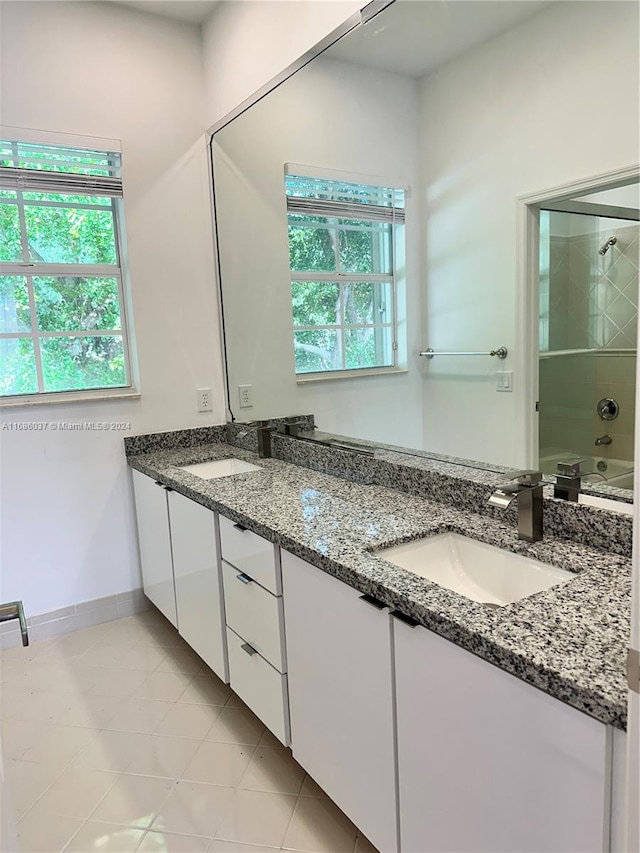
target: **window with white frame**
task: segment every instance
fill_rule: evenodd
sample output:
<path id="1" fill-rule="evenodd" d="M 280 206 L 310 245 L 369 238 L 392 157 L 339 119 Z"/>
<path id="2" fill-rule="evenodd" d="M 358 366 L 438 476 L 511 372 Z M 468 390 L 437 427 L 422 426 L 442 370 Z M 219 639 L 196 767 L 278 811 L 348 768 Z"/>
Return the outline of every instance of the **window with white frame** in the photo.
<path id="1" fill-rule="evenodd" d="M 285 179 L 287 205 L 293 323 L 295 371 L 298 376 L 310 374 L 351 375 L 358 371 L 387 370 L 397 367 L 396 301 L 396 260 L 399 242 L 404 238 L 404 190 L 389 187 L 288 174 Z"/>
<path id="2" fill-rule="evenodd" d="M 0 398 L 67 392 L 129 388 L 132 384 L 125 307 L 120 234 L 122 229 L 120 152 L 27 143 L 11 139 L 0 141 Z"/>

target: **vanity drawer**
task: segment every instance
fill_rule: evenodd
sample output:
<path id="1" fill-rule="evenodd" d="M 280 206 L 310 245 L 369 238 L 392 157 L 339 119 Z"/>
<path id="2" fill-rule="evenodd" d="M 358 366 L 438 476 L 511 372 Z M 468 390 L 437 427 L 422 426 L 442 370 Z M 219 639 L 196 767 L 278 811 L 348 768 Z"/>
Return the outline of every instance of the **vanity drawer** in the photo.
<path id="1" fill-rule="evenodd" d="M 281 595 L 282 591 L 279 557 L 279 552 L 277 546 L 260 536 L 225 517 L 220 514 L 221 557 L 230 563 L 276 595 Z"/>
<path id="2" fill-rule="evenodd" d="M 231 687 L 278 739 L 287 747 L 290 743 L 290 736 L 287 677 L 279 672 L 259 654 L 251 649 L 249 645 L 227 626 L 227 634 L 230 680 Z"/>
<path id="3" fill-rule="evenodd" d="M 233 566 L 222 561 L 226 618 L 226 623 L 232 629 L 281 672 L 286 672 L 284 648 L 284 624 L 282 598 L 277 597 Z"/>

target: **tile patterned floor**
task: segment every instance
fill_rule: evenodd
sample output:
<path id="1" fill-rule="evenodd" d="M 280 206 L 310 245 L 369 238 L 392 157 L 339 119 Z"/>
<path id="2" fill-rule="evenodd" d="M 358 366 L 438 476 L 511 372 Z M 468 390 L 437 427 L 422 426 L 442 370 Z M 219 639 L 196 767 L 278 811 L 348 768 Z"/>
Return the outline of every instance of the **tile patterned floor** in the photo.
<path id="1" fill-rule="evenodd" d="M 244 704 L 201 661 L 156 610 L 3 652 L 1 672 L 2 747 L 21 853 L 234 853 L 271 853 L 278 849 L 308 853 L 377 853 L 367 841 Z"/>

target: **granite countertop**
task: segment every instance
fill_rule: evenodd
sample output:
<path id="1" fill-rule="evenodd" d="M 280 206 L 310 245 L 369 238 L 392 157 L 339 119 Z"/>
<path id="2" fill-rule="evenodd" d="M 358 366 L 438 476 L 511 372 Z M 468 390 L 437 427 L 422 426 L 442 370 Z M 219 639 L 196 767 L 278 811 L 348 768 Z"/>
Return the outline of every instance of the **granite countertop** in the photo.
<path id="1" fill-rule="evenodd" d="M 129 455 L 128 464 L 214 511 L 218 511 L 365 593 L 371 594 L 436 633 L 606 724 L 625 730 L 627 701 L 626 650 L 630 633 L 631 568 L 630 559 L 549 535 L 535 545 L 518 540 L 514 525 L 376 485 L 362 485 L 274 459 L 260 459 L 254 453 L 221 443 Z M 577 573 L 574 580 L 497 609 L 490 609 L 389 563 L 371 551 L 378 548 L 447 531 L 457 532 Z M 244 459 L 260 466 L 264 470 L 206 481 L 182 470 L 178 466 L 228 457 Z"/>

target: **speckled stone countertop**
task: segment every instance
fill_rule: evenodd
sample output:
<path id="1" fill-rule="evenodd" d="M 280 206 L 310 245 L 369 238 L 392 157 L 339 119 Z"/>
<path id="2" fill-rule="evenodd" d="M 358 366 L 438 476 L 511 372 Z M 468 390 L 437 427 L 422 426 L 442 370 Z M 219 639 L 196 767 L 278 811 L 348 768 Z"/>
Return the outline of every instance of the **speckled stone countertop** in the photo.
<path id="1" fill-rule="evenodd" d="M 518 540 L 513 524 L 377 485 L 361 485 L 274 459 L 257 459 L 257 454 L 224 444 L 213 443 L 138 453 L 131 447 L 128 464 L 210 509 L 218 511 L 354 587 L 381 600 L 449 640 L 604 723 L 626 728 L 626 650 L 630 629 L 631 583 L 630 559 L 549 535 L 535 545 Z M 373 553 L 374 549 L 451 530 L 577 573 L 575 580 L 497 609 L 490 609 L 393 565 Z M 259 465 L 264 470 L 206 481 L 181 470 L 178 466 L 227 457 L 241 458 Z"/>

